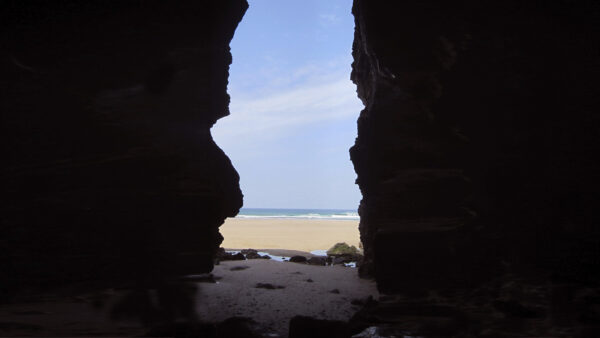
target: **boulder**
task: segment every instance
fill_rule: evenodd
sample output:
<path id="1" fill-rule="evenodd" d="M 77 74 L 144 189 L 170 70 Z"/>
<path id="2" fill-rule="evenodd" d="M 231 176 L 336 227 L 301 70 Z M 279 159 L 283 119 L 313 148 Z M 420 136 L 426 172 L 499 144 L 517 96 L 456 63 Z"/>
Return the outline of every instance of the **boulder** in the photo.
<path id="1" fill-rule="evenodd" d="M 356 262 L 358 259 L 359 258 L 351 255 L 341 255 L 339 256 L 333 257 L 332 262 L 333 265 L 339 265 L 352 262 Z"/>
<path id="2" fill-rule="evenodd" d="M 303 256 L 297 255 L 296 256 L 292 256 L 289 260 L 290 262 L 301 263 L 305 263 L 307 262 L 307 258 Z"/>
<path id="3" fill-rule="evenodd" d="M 342 242 L 336 244 L 328 250 L 327 251 L 327 255 L 330 256 L 348 255 L 352 255 L 356 256 L 360 255 L 360 251 L 353 245 L 351 246 L 346 243 Z"/>
<path id="4" fill-rule="evenodd" d="M 241 252 L 234 254 L 226 252 L 223 250 L 221 248 L 217 254 L 217 261 L 225 261 L 240 260 L 244 260 L 246 259 L 244 255 Z"/>
<path id="5" fill-rule="evenodd" d="M 306 262 L 311 265 L 318 265 L 323 266 L 327 265 L 327 258 L 325 257 L 310 257 Z"/>
<path id="6" fill-rule="evenodd" d="M 261 258 L 261 254 L 260 256 L 257 251 L 253 249 L 243 249 L 245 250 L 241 250 L 241 253 L 245 255 L 246 259 L 257 259 Z"/>
<path id="7" fill-rule="evenodd" d="M 240 253 L 237 253 L 232 256 L 230 260 L 244 260 L 246 259 L 244 255 Z"/>

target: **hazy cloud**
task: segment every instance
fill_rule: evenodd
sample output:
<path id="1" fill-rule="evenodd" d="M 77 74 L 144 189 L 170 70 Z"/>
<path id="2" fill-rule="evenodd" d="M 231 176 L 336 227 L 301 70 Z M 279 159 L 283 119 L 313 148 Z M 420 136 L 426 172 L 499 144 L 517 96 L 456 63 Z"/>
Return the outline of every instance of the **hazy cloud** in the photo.
<path id="1" fill-rule="evenodd" d="M 295 129 L 314 123 L 329 121 L 342 118 L 357 117 L 362 107 L 356 95 L 355 85 L 349 80 L 347 75 L 330 78 L 323 82 L 316 82 L 312 79 L 295 86 L 272 91 L 266 95 L 259 97 L 245 97 L 241 94 L 231 93 L 232 99 L 230 107 L 231 115 L 218 121 L 212 133 L 219 144 L 227 145 L 231 142 L 239 142 L 240 137 L 244 138 L 247 143 L 291 132 Z"/>

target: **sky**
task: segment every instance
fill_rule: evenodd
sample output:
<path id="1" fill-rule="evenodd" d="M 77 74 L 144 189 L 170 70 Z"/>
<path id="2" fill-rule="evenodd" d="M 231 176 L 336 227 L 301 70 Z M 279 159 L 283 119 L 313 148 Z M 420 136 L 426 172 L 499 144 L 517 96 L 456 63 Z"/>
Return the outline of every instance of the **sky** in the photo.
<path id="1" fill-rule="evenodd" d="M 244 197 L 244 208 L 282 208 L 357 209 L 361 196 L 355 183 L 356 175 L 349 157 L 349 148 L 353 145 L 356 135 L 356 120 L 363 106 L 356 93 L 356 87 L 350 80 L 352 58 L 351 53 L 354 29 L 350 0 L 249 0 L 249 7 L 231 42 L 233 61 L 230 70 L 228 92 L 231 97 L 230 115 L 219 120 L 212 129 L 213 138 L 229 157 L 240 176 L 240 184 Z"/>

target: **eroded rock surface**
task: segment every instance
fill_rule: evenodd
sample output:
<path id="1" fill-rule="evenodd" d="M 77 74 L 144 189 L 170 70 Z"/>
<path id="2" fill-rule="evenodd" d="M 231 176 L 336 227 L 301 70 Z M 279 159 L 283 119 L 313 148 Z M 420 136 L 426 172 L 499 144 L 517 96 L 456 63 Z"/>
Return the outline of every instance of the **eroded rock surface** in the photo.
<path id="1" fill-rule="evenodd" d="M 500 256 L 511 263 L 543 265 L 551 269 L 564 269 L 554 262 L 556 250 L 576 250 L 572 243 L 581 243 L 579 255 L 591 254 L 592 243 L 597 243 L 599 232 L 593 210 L 598 203 L 599 181 L 596 174 L 598 167 L 590 162 L 600 148 L 595 85 L 600 61 L 589 49 L 598 43 L 598 34 L 588 34 L 599 15 L 589 1 L 528 4 L 517 1 L 499 1 L 485 4 L 465 0 L 461 5 L 440 1 L 355 1 L 353 8 L 356 24 L 352 78 L 365 105 L 358 121 L 358 137 L 351 153 L 363 197 L 360 208 L 361 235 L 365 250 L 364 273 L 375 275 L 383 289 L 394 290 L 406 279 L 429 279 L 427 270 L 449 269 L 443 276 L 461 274 L 465 280 L 455 282 L 465 285 L 478 276 L 467 276 L 475 265 L 491 263 L 469 259 L 475 256 Z M 479 248 L 477 242 L 486 242 L 486 248 Z M 468 261 L 466 272 L 459 266 Z M 417 260 L 421 266 L 410 265 Z"/>
<path id="2" fill-rule="evenodd" d="M 236 215 L 243 202 L 237 174 L 228 158 L 212 140 L 210 129 L 216 120 L 229 114 L 226 89 L 231 58 L 229 42 L 247 7 L 245 0 L 227 1 L 183 1 L 175 3 L 158 1 L 64 1 L 48 3 L 12 3 L 3 10 L 2 37 L 5 56 L 2 61 L 2 183 L 4 197 L 0 212 L 2 216 L 2 285 L 7 287 L 81 280 L 134 277 L 144 279 L 183 273 L 198 273 L 211 271 L 214 256 L 222 238 L 218 231 L 225 218 Z"/>
<path id="3" fill-rule="evenodd" d="M 377 309 L 366 313 L 376 321 L 395 322 L 398 330 L 428 335 L 588 335 L 599 330 L 589 319 L 599 314 L 588 309 L 599 300 L 588 297 L 584 307 L 576 295 L 598 292 L 600 232 L 597 208 L 600 203 L 599 166 L 592 161 L 600 151 L 598 85 L 600 62 L 597 52 L 590 52 L 599 42 L 597 5 L 587 1 L 530 2 L 510 1 L 476 2 L 354 0 L 355 27 L 353 78 L 365 107 L 358 121 L 358 137 L 350 152 L 363 196 L 359 209 L 361 237 L 366 258 L 360 268 L 362 275 L 375 276 L 380 292 L 408 296 L 385 302 Z M 451 306 L 448 314 L 437 314 L 438 307 Z M 505 292 L 513 287 L 524 291 L 513 294 Z"/>

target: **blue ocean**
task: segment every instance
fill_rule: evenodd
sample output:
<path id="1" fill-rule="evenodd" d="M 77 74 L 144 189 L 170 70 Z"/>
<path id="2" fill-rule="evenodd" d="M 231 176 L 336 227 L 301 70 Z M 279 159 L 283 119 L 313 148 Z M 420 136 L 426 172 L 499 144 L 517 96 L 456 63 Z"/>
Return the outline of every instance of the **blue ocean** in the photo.
<path id="1" fill-rule="evenodd" d="M 297 219 L 321 219 L 344 220 L 359 220 L 359 216 L 356 210 L 336 209 L 286 209 L 264 208 L 241 208 L 237 217 L 238 218 L 274 218 Z"/>

